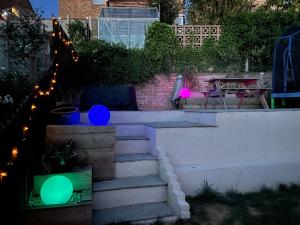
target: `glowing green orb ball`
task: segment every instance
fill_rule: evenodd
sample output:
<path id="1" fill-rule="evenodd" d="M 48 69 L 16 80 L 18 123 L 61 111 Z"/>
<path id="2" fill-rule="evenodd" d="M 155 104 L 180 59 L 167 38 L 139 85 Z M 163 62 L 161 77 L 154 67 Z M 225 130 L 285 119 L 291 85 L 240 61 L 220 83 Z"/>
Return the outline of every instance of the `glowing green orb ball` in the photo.
<path id="1" fill-rule="evenodd" d="M 42 185 L 40 194 L 41 196 L 42 201 L 47 205 L 56 204 L 63 204 L 69 201 L 69 200 L 72 195 L 73 191 L 73 187 L 72 183 L 67 177 L 60 175 L 56 175 L 47 179 Z"/>

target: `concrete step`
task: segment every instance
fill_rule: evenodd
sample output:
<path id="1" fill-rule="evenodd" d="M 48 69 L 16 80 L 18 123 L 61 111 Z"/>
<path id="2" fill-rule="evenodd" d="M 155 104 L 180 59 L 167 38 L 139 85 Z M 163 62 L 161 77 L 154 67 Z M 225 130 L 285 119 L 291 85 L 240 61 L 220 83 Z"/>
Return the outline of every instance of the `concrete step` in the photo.
<path id="1" fill-rule="evenodd" d="M 115 132 L 116 136 L 143 136 L 145 133 L 144 128 L 144 124 L 142 123 L 114 123 L 116 124 L 111 124 L 115 126 Z"/>
<path id="2" fill-rule="evenodd" d="M 152 203 L 157 202 L 163 202 L 167 200 L 167 183 L 165 182 L 157 176 L 145 176 L 143 177 L 134 177 L 117 179 L 97 182 L 93 182 L 93 209 L 99 209 L 112 208 L 131 205 L 140 204 Z"/>
<path id="3" fill-rule="evenodd" d="M 149 151 L 149 139 L 146 137 L 142 135 L 133 135 L 129 136 L 116 136 L 115 147 L 114 145 L 116 154 L 127 154 L 144 153 L 148 153 Z"/>
<path id="4" fill-rule="evenodd" d="M 167 218 L 173 218 L 174 222 L 178 219 L 169 207 L 164 201 L 160 203 L 155 203 L 141 204 L 124 207 L 120 207 L 111 209 L 93 210 L 93 225 L 103 225 L 115 223 L 134 222 L 137 224 L 142 224 L 142 221 L 149 220 L 158 220 L 162 222 Z"/>
<path id="5" fill-rule="evenodd" d="M 115 156 L 115 162 L 116 160 L 115 168 L 115 172 L 116 178 L 134 177 L 143 176 L 157 175 L 159 170 L 159 167 L 157 157 L 153 156 L 149 154 L 121 154 Z"/>

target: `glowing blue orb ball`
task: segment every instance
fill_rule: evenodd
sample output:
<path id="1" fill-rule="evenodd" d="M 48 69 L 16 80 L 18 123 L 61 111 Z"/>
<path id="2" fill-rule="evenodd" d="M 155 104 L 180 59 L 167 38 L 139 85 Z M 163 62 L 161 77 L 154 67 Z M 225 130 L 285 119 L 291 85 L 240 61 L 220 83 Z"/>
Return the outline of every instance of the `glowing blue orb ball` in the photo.
<path id="1" fill-rule="evenodd" d="M 63 204 L 67 202 L 68 202 L 72 195 L 73 191 L 73 187 L 72 183 L 67 177 L 60 175 L 56 175 L 47 179 L 42 185 L 40 194 L 42 199 L 43 203 L 47 205 L 58 204 Z"/>
<path id="2" fill-rule="evenodd" d="M 109 122 L 110 118 L 110 112 L 107 107 L 106 107 L 103 105 L 95 105 L 89 110 L 88 115 L 89 121 L 94 125 L 99 125 L 97 126 L 105 125 Z"/>

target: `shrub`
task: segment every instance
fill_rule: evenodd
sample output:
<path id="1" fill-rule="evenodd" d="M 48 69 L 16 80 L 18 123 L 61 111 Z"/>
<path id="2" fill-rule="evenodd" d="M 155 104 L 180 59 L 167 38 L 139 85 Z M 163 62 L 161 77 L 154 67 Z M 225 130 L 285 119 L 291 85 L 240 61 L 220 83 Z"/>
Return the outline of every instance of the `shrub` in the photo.
<path id="1" fill-rule="evenodd" d="M 239 45 L 239 43 L 235 41 L 234 37 L 229 34 L 225 34 L 221 36 L 219 40 L 215 49 L 215 59 L 216 57 L 215 66 L 217 71 L 225 72 L 227 74 L 231 74 L 231 75 L 239 72 L 242 70 L 243 62 L 241 58 L 240 52 L 238 51 Z"/>
<path id="2" fill-rule="evenodd" d="M 210 37 L 205 39 L 201 48 L 202 53 L 204 62 L 206 69 L 204 70 L 210 70 L 214 68 L 217 62 L 217 42 L 212 38 Z"/>
<path id="3" fill-rule="evenodd" d="M 124 45 L 120 44 L 109 43 L 101 40 L 94 40 L 90 42 L 82 42 L 78 49 L 80 57 L 78 68 L 79 75 L 82 85 L 91 84 L 134 84 L 146 82 L 150 78 L 153 73 L 149 70 L 148 61 L 143 50 L 139 49 L 127 49 Z"/>
<path id="4" fill-rule="evenodd" d="M 175 69 L 174 67 L 176 64 L 177 53 L 180 47 L 179 42 L 172 28 L 167 24 L 156 21 L 152 23 L 148 29 L 146 36 L 145 43 L 145 53 L 147 58 L 151 61 L 150 68 L 153 73 L 174 71 Z"/>
<path id="5" fill-rule="evenodd" d="M 76 151 L 75 146 L 76 148 L 75 142 L 71 139 L 65 143 L 59 144 L 55 144 L 51 143 L 46 145 L 45 153 L 42 156 L 42 164 L 43 168 L 46 173 L 69 172 L 77 168 L 82 168 L 86 166 L 87 164 L 88 157 L 86 151 Z"/>
<path id="6" fill-rule="evenodd" d="M 181 73 L 185 72 L 188 68 L 192 67 L 191 70 L 192 68 L 194 72 L 200 71 L 204 71 L 206 67 L 206 65 L 204 61 L 203 60 L 203 54 L 201 50 L 193 48 L 190 44 L 189 46 L 179 48 L 177 53 L 176 56 L 176 64 L 175 71 Z"/>

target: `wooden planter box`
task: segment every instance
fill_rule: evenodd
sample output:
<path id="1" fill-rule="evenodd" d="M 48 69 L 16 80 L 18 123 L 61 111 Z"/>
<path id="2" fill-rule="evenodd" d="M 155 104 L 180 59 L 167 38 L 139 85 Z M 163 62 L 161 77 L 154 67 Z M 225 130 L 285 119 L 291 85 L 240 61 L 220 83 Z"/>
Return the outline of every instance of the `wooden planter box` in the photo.
<path id="1" fill-rule="evenodd" d="M 29 200 L 28 204 L 23 211 L 22 220 L 22 224 L 27 225 L 56 225 L 60 224 L 71 225 L 92 225 L 92 172 L 90 168 L 89 170 L 85 170 L 76 172 L 55 174 L 43 175 L 34 176 L 34 185 L 32 193 Z M 46 205 L 37 203 L 33 205 L 34 199 L 40 199 L 40 192 L 43 182 L 50 177 L 55 175 L 62 175 L 68 178 L 72 182 L 73 186 L 73 193 L 80 193 L 80 201 L 69 201 L 68 203 L 59 205 Z"/>
<path id="2" fill-rule="evenodd" d="M 65 143 L 72 138 L 75 143 L 76 147 L 76 151 L 85 151 L 88 155 L 88 163 L 92 165 L 93 173 L 93 180 L 111 179 L 115 177 L 114 153 L 115 133 L 115 128 L 112 126 L 100 126 L 78 125 L 48 125 L 46 132 L 46 143 L 56 143 L 58 144 Z"/>

